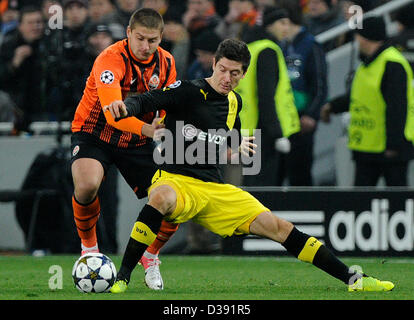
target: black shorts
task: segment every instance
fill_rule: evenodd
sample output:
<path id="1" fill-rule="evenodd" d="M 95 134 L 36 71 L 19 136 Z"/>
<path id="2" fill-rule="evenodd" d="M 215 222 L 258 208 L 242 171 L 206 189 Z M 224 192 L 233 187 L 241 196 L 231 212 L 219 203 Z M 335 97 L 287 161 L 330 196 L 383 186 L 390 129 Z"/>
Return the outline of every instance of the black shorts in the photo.
<path id="1" fill-rule="evenodd" d="M 90 134 L 82 132 L 77 132 L 72 134 L 71 141 L 71 163 L 80 158 L 90 158 L 95 159 L 101 163 L 104 169 L 105 175 L 112 164 L 116 166 L 128 184 L 135 193 L 139 199 L 143 198 L 147 196 L 147 190 L 151 183 L 151 179 L 157 169 L 153 159 L 153 151 L 154 147 L 152 143 L 147 144 L 133 149 L 124 149 L 113 146 L 102 141 Z"/>

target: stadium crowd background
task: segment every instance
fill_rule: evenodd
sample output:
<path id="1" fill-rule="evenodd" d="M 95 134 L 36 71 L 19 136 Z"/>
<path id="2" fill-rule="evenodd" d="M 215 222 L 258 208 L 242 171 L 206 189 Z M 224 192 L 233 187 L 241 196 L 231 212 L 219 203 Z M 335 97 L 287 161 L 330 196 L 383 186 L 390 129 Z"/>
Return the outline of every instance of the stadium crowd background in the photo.
<path id="1" fill-rule="evenodd" d="M 162 47 L 172 52 L 176 59 L 179 80 L 206 76 L 210 71 L 211 54 L 220 38 L 233 37 L 241 37 L 245 26 L 261 25 L 261 14 L 265 5 L 275 5 L 279 0 L 229 1 L 189 0 L 185 1 L 171 0 L 80 0 L 73 1 L 39 0 L 1 0 L 0 5 L 1 22 L 0 27 L 0 121 L 11 121 L 15 123 L 14 129 L 10 134 L 18 134 L 28 130 L 28 124 L 33 121 L 64 120 L 70 121 L 83 91 L 85 82 L 95 58 L 106 46 L 124 37 L 130 14 L 139 7 L 151 7 L 159 11 L 165 19 L 165 29 Z M 353 3 L 347 0 L 299 0 L 305 16 L 305 23 L 311 32 L 315 35 L 343 22 L 348 18 L 347 9 Z M 50 29 L 50 19 L 55 12 L 48 9 L 53 5 L 63 6 L 63 29 Z M 383 3 L 381 0 L 357 0 L 356 4 L 361 5 L 364 10 L 369 10 Z M 339 39 L 333 44 L 329 44 L 328 51 L 345 40 Z M 30 15 L 37 7 L 42 16 Z M 215 34 L 202 32 L 211 29 Z M 195 50 L 199 49 L 198 60 Z"/>

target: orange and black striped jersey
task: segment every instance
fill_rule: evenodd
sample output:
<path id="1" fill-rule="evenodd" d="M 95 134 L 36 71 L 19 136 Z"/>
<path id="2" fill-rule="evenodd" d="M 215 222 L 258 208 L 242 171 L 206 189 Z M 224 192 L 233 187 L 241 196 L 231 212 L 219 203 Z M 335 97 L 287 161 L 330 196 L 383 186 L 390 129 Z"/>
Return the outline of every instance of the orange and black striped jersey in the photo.
<path id="1" fill-rule="evenodd" d="M 147 137 L 118 129 L 108 123 L 101 107 L 113 101 L 105 101 L 102 93 L 103 89 L 115 92 L 112 96 L 123 100 L 129 96 L 168 86 L 176 81 L 176 71 L 174 58 L 170 53 L 160 47 L 156 51 L 147 61 L 140 61 L 133 54 L 129 47 L 128 40 L 124 39 L 106 48 L 96 59 L 87 81 L 83 96 L 76 110 L 72 126 L 72 132 L 80 131 L 92 134 L 107 143 L 122 148 L 134 148 L 147 143 Z M 151 123 L 155 114 L 151 112 L 139 118 L 146 123 Z"/>

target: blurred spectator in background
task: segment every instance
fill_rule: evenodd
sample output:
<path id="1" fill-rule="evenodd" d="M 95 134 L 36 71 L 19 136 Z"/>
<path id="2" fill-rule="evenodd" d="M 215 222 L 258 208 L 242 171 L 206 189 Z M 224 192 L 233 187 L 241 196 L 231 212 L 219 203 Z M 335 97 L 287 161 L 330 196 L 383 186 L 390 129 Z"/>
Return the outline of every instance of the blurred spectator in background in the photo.
<path id="1" fill-rule="evenodd" d="M 50 10 L 51 7 L 56 5 L 61 7 L 61 5 L 60 1 L 56 0 L 43 0 L 41 4 L 41 8 L 44 19 L 47 24 L 47 22 L 49 19 L 54 14 L 53 10 Z"/>
<path id="2" fill-rule="evenodd" d="M 109 46 L 114 43 L 114 39 L 107 25 L 101 24 L 92 24 L 88 26 L 86 35 L 85 52 L 84 57 L 83 55 L 81 66 L 83 67 L 82 74 L 82 82 L 86 83 L 87 79 L 89 76 L 94 62 L 98 55 Z"/>
<path id="3" fill-rule="evenodd" d="M 188 80 L 196 79 L 207 78 L 211 76 L 212 72 L 212 67 L 215 54 L 221 39 L 214 31 L 210 30 L 206 30 L 195 38 L 194 45 L 196 56 L 196 60 L 189 66 L 188 71 Z"/>
<path id="4" fill-rule="evenodd" d="M 276 7 L 268 7 L 264 10 L 262 27 L 257 27 L 250 33 L 246 33 L 245 39 L 251 54 L 251 62 L 249 69 L 236 90 L 243 98 L 243 107 L 240 113 L 241 127 L 249 130 L 250 135 L 254 135 L 256 129 L 261 129 L 261 146 L 260 151 L 261 169 L 258 175 L 244 175 L 243 186 L 276 186 L 278 175 L 277 169 L 278 163 L 278 152 L 289 153 L 291 148 L 288 137 L 300 131 L 300 124 L 298 114 L 294 102 L 294 98 L 283 52 L 277 44 L 284 40 L 289 33 L 290 24 L 287 10 Z"/>
<path id="5" fill-rule="evenodd" d="M 258 11 L 262 11 L 266 8 L 264 7 L 272 6 L 274 6 L 273 7 L 277 5 L 277 0 L 254 0 L 256 8 Z"/>
<path id="6" fill-rule="evenodd" d="M 182 17 L 183 23 L 189 33 L 190 39 L 190 46 L 189 65 L 195 60 L 196 56 L 194 50 L 194 41 L 195 37 L 205 30 L 210 29 L 214 29 L 220 22 L 221 18 L 216 12 L 213 0 L 187 0 L 187 7 Z"/>
<path id="7" fill-rule="evenodd" d="M 266 7 L 272 7 L 276 6 L 276 0 L 255 0 L 255 6 L 257 11 L 256 24 L 260 26 L 261 25 L 263 24 L 263 12 Z"/>
<path id="8" fill-rule="evenodd" d="M 230 38 L 236 38 L 240 39 L 244 30 L 248 26 L 255 26 L 258 14 L 253 0 L 230 0 L 229 5 L 229 9 L 225 17 L 221 20 L 219 24 L 215 30 L 218 35 L 223 39 Z"/>
<path id="9" fill-rule="evenodd" d="M 46 85 L 46 72 L 44 64 L 45 56 L 42 51 L 41 41 L 44 36 L 44 25 L 42 15 L 40 8 L 30 6 L 21 9 L 18 28 L 8 33 L 5 38 L 0 48 L 0 87 L 9 94 L 22 116 L 15 125 L 17 131 L 26 131 L 30 122 L 38 120 L 47 120 L 45 105 Z"/>
<path id="10" fill-rule="evenodd" d="M 402 8 L 398 11 L 395 18 L 398 23 L 398 27 L 399 31 L 395 37 L 391 39 L 392 43 L 397 49 L 401 51 L 404 56 L 410 64 L 412 69 L 414 70 L 414 3 Z"/>
<path id="11" fill-rule="evenodd" d="M 163 15 L 164 23 L 164 29 L 163 38 L 160 46 L 164 49 L 170 52 L 174 56 L 175 60 L 177 75 L 177 79 L 186 79 L 187 75 L 188 64 L 190 47 L 190 43 L 189 34 L 181 21 L 181 17 L 178 13 L 173 10 L 169 10 Z"/>
<path id="12" fill-rule="evenodd" d="M 300 133 L 291 136 L 290 140 L 291 144 L 291 152 L 285 154 L 281 153 L 278 165 L 279 177 L 278 185 L 282 185 L 286 177 L 290 186 L 313 186 L 312 172 L 314 143 L 314 136 L 319 118 L 321 108 L 326 102 L 328 85 L 327 82 L 327 65 L 324 51 L 321 45 L 317 43 L 313 35 L 303 26 L 302 15 L 300 8 L 299 3 L 294 0 L 288 0 L 283 3 L 283 7 L 288 10 L 290 23 L 289 32 L 287 39 L 289 41 L 282 42 L 282 46 L 295 99 L 295 104 L 300 118 L 301 128 Z"/>
<path id="13" fill-rule="evenodd" d="M 87 69 L 89 74 L 92 67 L 93 62 L 100 53 L 109 46 L 114 43 L 114 40 L 112 34 L 107 26 L 102 24 L 98 24 L 94 25 L 91 25 L 88 30 L 88 34 L 87 41 L 86 51 L 90 58 L 91 63 Z"/>
<path id="14" fill-rule="evenodd" d="M 58 120 L 68 121 L 73 118 L 74 112 L 83 92 L 85 81 L 83 77 L 83 72 L 85 68 L 85 49 L 87 41 L 88 21 L 88 0 L 65 0 L 62 2 L 64 17 L 65 17 L 63 29 L 57 29 L 53 30 L 47 40 L 46 48 L 48 51 L 48 74 L 50 78 L 51 87 L 51 91 L 48 102 L 49 108 L 53 110 Z"/>
<path id="15" fill-rule="evenodd" d="M 102 22 L 108 26 L 116 41 L 126 38 L 126 29 L 129 23 L 129 20 L 133 12 L 139 8 L 140 0 L 116 0 L 116 10 L 109 14 L 104 17 Z"/>
<path id="16" fill-rule="evenodd" d="M 177 1 L 167 0 L 142 0 L 141 5 L 142 8 L 150 8 L 155 10 L 162 16 L 164 20 L 174 18 L 175 21 L 182 23 L 182 16 L 185 10 L 185 6 L 184 1 L 181 3 L 177 3 Z"/>
<path id="17" fill-rule="evenodd" d="M 334 27 L 346 21 L 342 14 L 341 8 L 338 4 L 338 0 L 309 0 L 307 4 L 308 12 L 306 16 L 305 23 L 310 33 L 317 35 Z M 339 39 L 334 39 L 325 43 L 324 46 L 325 52 L 334 48 L 338 45 Z"/>
<path id="18" fill-rule="evenodd" d="M 412 85 L 413 73 L 407 61 L 396 48 L 387 44 L 386 29 L 383 17 L 370 17 L 363 20 L 363 28 L 355 30 L 355 37 L 359 45 L 361 63 L 355 73 L 350 93 L 334 99 L 329 103 L 324 105 L 321 110 L 321 117 L 323 121 L 329 122 L 331 113 L 350 112 L 350 123 L 348 129 L 348 147 L 352 152 L 355 163 L 355 186 L 376 186 L 380 177 L 384 177 L 387 186 L 407 186 L 407 174 L 408 162 L 413 159 L 414 123 L 414 89 Z"/>
<path id="19" fill-rule="evenodd" d="M 19 21 L 19 5 L 17 0 L 12 0 L 10 1 L 2 1 L 2 6 L 0 14 L 0 45 L 1 43 L 3 38 L 7 33 L 16 29 L 18 25 Z"/>
<path id="20" fill-rule="evenodd" d="M 142 8 L 150 8 L 155 10 L 163 16 L 164 16 L 169 8 L 169 1 L 167 0 L 142 0 L 141 5 Z"/>
<path id="21" fill-rule="evenodd" d="M 89 0 L 89 4 L 88 11 L 89 18 L 92 23 L 100 23 L 104 17 L 115 12 L 116 8 L 115 4 L 115 0 Z"/>
<path id="22" fill-rule="evenodd" d="M 19 19 L 19 15 L 18 0 L 11 1 L 5 0 L 0 0 L 0 47 L 5 34 L 16 29 L 18 25 Z M 5 92 L 0 90 L 0 122 L 7 121 L 14 121 L 13 111 L 15 108 L 14 104 L 9 95 Z"/>
<path id="23" fill-rule="evenodd" d="M 210 0 L 187 0 L 187 8 L 182 17 L 184 26 L 186 27 L 192 36 L 193 36 L 202 31 L 206 28 L 214 28 L 220 22 L 220 18 L 217 14 L 215 9 L 214 2 Z"/>
<path id="24" fill-rule="evenodd" d="M 88 0 L 63 0 L 63 5 L 65 21 L 65 27 L 70 31 L 79 31 L 79 29 L 83 29 L 88 19 Z"/>

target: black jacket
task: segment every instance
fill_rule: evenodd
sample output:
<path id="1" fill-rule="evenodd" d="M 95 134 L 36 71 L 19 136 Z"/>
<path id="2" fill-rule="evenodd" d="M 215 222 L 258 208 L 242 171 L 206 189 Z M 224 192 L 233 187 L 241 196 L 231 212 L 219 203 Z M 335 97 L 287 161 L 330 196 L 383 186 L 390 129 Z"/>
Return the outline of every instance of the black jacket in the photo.
<path id="1" fill-rule="evenodd" d="M 19 109 L 24 112 L 23 130 L 31 121 L 42 120 L 42 115 L 45 111 L 45 100 L 47 87 L 46 82 L 46 75 L 45 56 L 43 51 L 42 40 L 37 41 L 29 44 L 23 38 L 19 31 L 15 30 L 7 35 L 0 48 L 0 89 L 8 93 L 12 98 Z M 23 45 L 29 45 L 32 49 L 32 54 L 24 60 L 18 68 L 12 67 L 12 62 L 16 49 Z"/>

